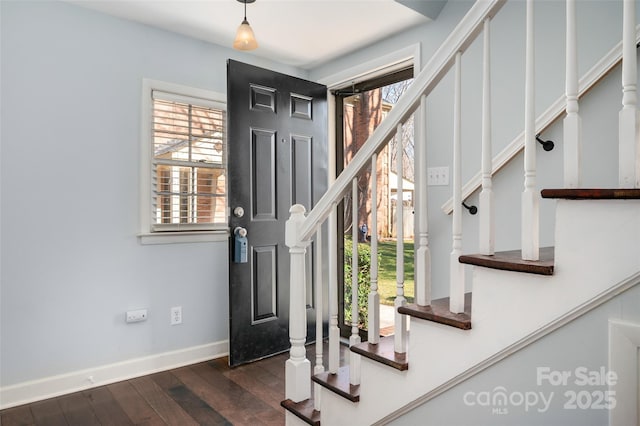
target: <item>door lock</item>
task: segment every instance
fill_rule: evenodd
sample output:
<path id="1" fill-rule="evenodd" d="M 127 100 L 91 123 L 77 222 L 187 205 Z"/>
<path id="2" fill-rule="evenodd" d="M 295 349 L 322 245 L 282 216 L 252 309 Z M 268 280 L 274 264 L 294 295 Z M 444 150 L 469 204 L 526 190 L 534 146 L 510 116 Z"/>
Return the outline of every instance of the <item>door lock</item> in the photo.
<path id="1" fill-rule="evenodd" d="M 242 207 L 238 206 L 233 211 L 234 215 L 239 218 L 243 217 L 244 215 L 244 210 Z"/>

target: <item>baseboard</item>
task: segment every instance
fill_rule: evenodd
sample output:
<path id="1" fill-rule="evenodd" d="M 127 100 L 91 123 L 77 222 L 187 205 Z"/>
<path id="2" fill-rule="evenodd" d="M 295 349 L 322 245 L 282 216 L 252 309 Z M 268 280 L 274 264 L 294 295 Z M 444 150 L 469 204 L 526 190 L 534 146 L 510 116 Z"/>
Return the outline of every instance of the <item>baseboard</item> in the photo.
<path id="1" fill-rule="evenodd" d="M 228 354 L 228 340 L 188 348 L 124 361 L 26 382 L 16 384 L 0 388 L 0 409 L 8 408 L 45 399 L 88 389 L 188 365 L 221 357 Z"/>

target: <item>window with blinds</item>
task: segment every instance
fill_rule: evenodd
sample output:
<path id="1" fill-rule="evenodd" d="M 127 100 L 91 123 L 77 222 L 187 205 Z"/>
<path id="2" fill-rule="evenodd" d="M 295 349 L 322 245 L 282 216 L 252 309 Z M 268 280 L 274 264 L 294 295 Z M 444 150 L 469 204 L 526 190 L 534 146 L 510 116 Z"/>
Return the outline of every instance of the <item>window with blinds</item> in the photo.
<path id="1" fill-rule="evenodd" d="M 152 199 L 152 231 L 211 230 L 226 227 L 226 108 L 224 104 L 204 99 L 194 98 L 152 90 Z"/>

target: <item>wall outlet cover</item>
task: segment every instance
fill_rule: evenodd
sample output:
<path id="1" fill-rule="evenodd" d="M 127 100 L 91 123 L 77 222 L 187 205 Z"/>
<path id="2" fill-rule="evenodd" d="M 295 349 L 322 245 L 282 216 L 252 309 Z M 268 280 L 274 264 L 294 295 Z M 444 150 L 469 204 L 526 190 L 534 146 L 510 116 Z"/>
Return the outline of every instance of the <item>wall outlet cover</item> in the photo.
<path id="1" fill-rule="evenodd" d="M 170 325 L 177 325 L 182 323 L 182 308 L 181 306 L 171 307 Z"/>
<path id="2" fill-rule="evenodd" d="M 136 310 L 126 311 L 125 321 L 128 323 L 132 323 L 137 322 L 146 321 L 148 316 L 147 311 L 146 309 L 140 309 Z"/>

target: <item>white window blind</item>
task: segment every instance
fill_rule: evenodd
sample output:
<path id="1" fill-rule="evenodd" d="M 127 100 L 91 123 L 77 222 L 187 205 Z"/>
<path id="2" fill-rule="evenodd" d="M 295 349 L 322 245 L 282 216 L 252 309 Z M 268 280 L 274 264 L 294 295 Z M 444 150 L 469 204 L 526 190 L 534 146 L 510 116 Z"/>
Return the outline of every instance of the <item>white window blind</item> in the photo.
<path id="1" fill-rule="evenodd" d="M 151 222 L 153 231 L 178 231 L 211 230 L 226 227 L 226 113 L 224 104 L 210 100 L 190 97 L 161 91 L 152 90 L 152 156 L 151 179 L 152 195 Z"/>

